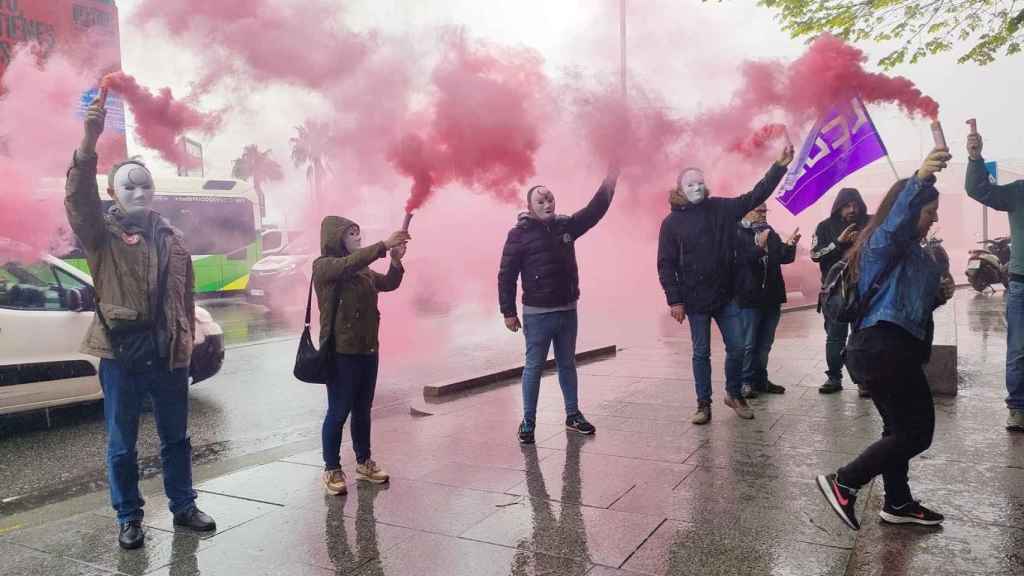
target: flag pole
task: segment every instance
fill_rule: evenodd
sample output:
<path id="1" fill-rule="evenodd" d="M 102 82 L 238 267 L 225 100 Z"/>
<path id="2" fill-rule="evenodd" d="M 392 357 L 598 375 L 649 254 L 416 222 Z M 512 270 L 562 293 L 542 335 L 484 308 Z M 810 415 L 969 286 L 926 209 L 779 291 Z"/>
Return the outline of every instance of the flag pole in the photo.
<path id="1" fill-rule="evenodd" d="M 900 178 L 899 174 L 892 159 L 890 155 L 886 151 L 886 158 L 891 168 L 896 179 L 899 180 Z"/>
<path id="2" fill-rule="evenodd" d="M 869 112 L 863 102 L 858 96 L 856 99 L 869 122 L 874 126 L 875 130 L 878 135 L 887 160 L 890 167 L 896 179 L 899 180 L 900 178 L 899 174 L 885 144 L 877 127 L 872 120 Z"/>

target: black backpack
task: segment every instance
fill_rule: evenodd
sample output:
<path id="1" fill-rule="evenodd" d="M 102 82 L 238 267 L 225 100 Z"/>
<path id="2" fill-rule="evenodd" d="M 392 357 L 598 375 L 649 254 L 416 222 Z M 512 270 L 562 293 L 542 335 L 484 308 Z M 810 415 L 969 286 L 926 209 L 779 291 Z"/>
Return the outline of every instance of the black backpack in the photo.
<path id="1" fill-rule="evenodd" d="M 831 267 L 826 275 L 819 293 L 817 310 L 824 315 L 827 320 L 840 323 L 853 323 L 855 329 L 866 312 L 870 304 L 890 275 L 902 259 L 901 257 L 892 258 L 864 296 L 859 294 L 857 282 L 851 278 L 851 272 L 848 259 L 844 257 Z"/>

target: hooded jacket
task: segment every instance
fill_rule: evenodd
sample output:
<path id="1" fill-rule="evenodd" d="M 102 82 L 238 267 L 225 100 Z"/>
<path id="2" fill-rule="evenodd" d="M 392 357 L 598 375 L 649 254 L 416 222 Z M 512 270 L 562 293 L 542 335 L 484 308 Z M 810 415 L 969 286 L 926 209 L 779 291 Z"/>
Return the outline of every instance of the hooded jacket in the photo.
<path id="1" fill-rule="evenodd" d="M 387 254 L 387 248 L 382 241 L 350 253 L 345 249 L 343 240 L 346 230 L 358 224 L 350 220 L 336 216 L 326 216 L 321 223 L 321 256 L 313 262 L 312 280 L 320 312 L 320 336 L 321 346 L 331 333 L 331 319 L 337 309 L 333 328 L 336 352 L 340 354 L 354 354 L 369 355 L 378 353 L 380 313 L 378 309 L 378 293 L 396 290 L 400 285 L 404 275 L 404 267 L 392 263 L 386 275 L 369 269 L 369 265 Z"/>
<path id="2" fill-rule="evenodd" d="M 781 266 L 795 261 L 796 246 L 785 243 L 775 231 L 765 222 L 748 227 L 741 224 L 738 228 L 735 255 L 734 285 L 736 299 L 741 308 L 776 307 L 786 302 L 786 288 Z M 769 231 L 766 249 L 762 249 L 756 245 L 755 236 L 763 230 Z"/>
<path id="3" fill-rule="evenodd" d="M 866 226 L 871 217 L 867 212 L 867 208 L 859 192 L 853 188 L 842 188 L 837 195 L 828 218 L 819 223 L 812 240 L 811 259 L 819 265 L 823 282 L 831 268 L 838 262 L 853 245 L 853 242 L 839 242 L 838 238 L 849 225 L 842 220 L 841 209 L 849 203 L 854 202 L 858 205 L 859 209 L 858 217 L 855 223 L 858 230 L 863 230 Z"/>
<path id="4" fill-rule="evenodd" d="M 156 326 L 160 354 L 168 360 L 168 369 L 189 368 L 194 343 L 195 317 L 194 290 L 194 275 L 191 258 L 180 233 L 158 214 L 152 211 L 143 229 L 130 225 L 114 210 L 104 214 L 96 179 L 97 158 L 95 154 L 84 156 L 76 152 L 67 174 L 65 193 L 65 207 L 70 225 L 84 249 L 96 292 L 97 306 L 111 329 L 141 322 L 153 322 Z M 86 335 L 81 352 L 109 360 L 115 358 L 106 332 L 97 315 Z M 166 286 L 161 297 L 159 291 L 160 279 L 166 274 Z"/>
<path id="5" fill-rule="evenodd" d="M 734 245 L 737 237 L 736 227 L 743 216 L 768 199 L 786 173 L 786 168 L 775 163 L 749 193 L 733 198 L 710 197 L 695 205 L 686 203 L 677 192 L 670 196 L 671 211 L 662 223 L 659 236 L 657 264 L 659 279 L 670 306 L 681 304 L 685 306 L 687 313 L 711 314 L 733 298 Z"/>
<path id="6" fill-rule="evenodd" d="M 575 252 L 575 241 L 596 225 L 607 212 L 615 190 L 615 180 L 606 178 L 587 206 L 570 216 L 558 215 L 546 223 L 528 213 L 520 214 L 517 224 L 508 234 L 502 254 L 498 275 L 499 308 L 505 318 L 517 316 L 516 295 L 517 279 L 522 277 L 523 303 L 528 306 L 550 308 L 567 305 L 577 301 L 580 295 L 578 268 Z"/>

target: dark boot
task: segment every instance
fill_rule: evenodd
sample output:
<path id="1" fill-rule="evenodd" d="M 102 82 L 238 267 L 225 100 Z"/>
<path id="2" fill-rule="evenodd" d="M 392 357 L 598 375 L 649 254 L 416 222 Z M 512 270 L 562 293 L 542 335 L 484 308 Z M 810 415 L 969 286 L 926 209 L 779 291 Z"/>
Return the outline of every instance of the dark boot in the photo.
<path id="1" fill-rule="evenodd" d="M 141 520 L 131 520 L 119 526 L 119 533 L 118 540 L 120 547 L 126 550 L 130 550 L 139 548 L 144 544 L 145 536 L 145 532 L 142 526 L 142 521 Z"/>
<path id="2" fill-rule="evenodd" d="M 182 527 L 197 531 L 204 532 L 212 531 L 216 529 L 215 521 L 208 515 L 207 515 L 194 506 L 183 512 L 174 515 L 173 525 Z"/>

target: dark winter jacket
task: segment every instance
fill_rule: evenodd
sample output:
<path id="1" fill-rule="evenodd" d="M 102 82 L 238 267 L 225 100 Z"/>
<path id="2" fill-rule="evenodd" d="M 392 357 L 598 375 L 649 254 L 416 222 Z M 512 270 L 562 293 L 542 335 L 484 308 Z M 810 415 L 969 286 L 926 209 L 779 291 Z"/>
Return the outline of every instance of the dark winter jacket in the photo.
<path id="1" fill-rule="evenodd" d="M 849 225 L 842 220 L 841 209 L 850 202 L 856 202 L 859 206 L 859 216 L 856 222 L 857 230 L 864 230 L 871 216 L 867 214 L 867 208 L 859 192 L 852 188 L 843 188 L 838 192 L 829 217 L 818 224 L 812 241 L 811 260 L 819 264 L 822 280 L 824 280 L 828 272 L 844 255 L 853 246 L 853 242 L 839 242 L 838 238 Z"/>
<path id="2" fill-rule="evenodd" d="M 786 173 L 786 168 L 774 163 L 762 180 L 750 192 L 735 198 L 721 198 L 711 197 L 696 205 L 684 203 L 676 193 L 670 201 L 671 212 L 664 220 L 660 229 L 657 264 L 659 277 L 669 305 L 683 304 L 688 312 L 709 313 L 728 303 L 733 296 L 734 247 L 738 222 L 750 211 L 767 200 Z"/>
<path id="3" fill-rule="evenodd" d="M 737 233 L 736 253 L 734 276 L 735 297 L 741 308 L 751 308 L 774 307 L 786 302 L 786 289 L 781 266 L 795 261 L 796 247 L 782 241 L 778 234 L 767 224 L 756 224 L 750 227 L 739 225 Z M 755 236 L 763 230 L 770 230 L 765 250 L 756 245 Z"/>
<path id="4" fill-rule="evenodd" d="M 322 256 L 313 261 L 313 282 L 320 312 L 320 339 L 323 344 L 330 332 L 330 321 L 337 306 L 337 313 L 334 325 L 335 351 L 341 354 L 377 354 L 379 347 L 378 336 L 380 317 L 378 307 L 378 292 L 394 291 L 400 286 L 404 273 L 404 267 L 392 263 L 386 275 L 378 273 L 368 268 L 370 264 L 387 254 L 386 246 L 381 242 L 362 248 L 351 254 L 344 248 L 343 236 L 347 229 L 357 224 L 347 219 L 335 216 L 327 216 L 321 223 L 321 244 Z"/>
<path id="5" fill-rule="evenodd" d="M 578 272 L 574 242 L 598 223 L 608 210 L 615 190 L 615 179 L 606 179 L 587 206 L 570 216 L 558 215 L 548 222 L 544 222 L 528 214 L 521 214 L 516 226 L 509 231 L 502 255 L 498 275 L 499 309 L 505 318 L 517 316 L 516 285 L 518 277 L 522 277 L 523 303 L 528 306 L 550 308 L 567 305 L 577 301 L 580 295 Z"/>

